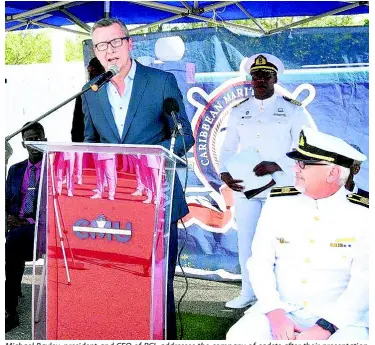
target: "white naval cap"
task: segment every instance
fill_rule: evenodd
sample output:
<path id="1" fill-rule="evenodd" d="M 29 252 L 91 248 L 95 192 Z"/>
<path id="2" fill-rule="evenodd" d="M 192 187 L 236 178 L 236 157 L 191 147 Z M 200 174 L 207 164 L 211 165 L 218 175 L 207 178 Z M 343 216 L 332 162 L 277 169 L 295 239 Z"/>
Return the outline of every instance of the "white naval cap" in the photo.
<path id="1" fill-rule="evenodd" d="M 266 53 L 257 53 L 246 59 L 245 60 L 244 65 L 244 69 L 248 74 L 251 71 L 258 69 L 267 69 L 271 70 L 275 72 L 279 75 L 283 73 L 285 69 L 282 61 L 274 55 Z"/>
<path id="2" fill-rule="evenodd" d="M 340 138 L 303 126 L 300 135 L 298 147 L 295 151 L 288 152 L 287 156 L 295 160 L 308 161 L 325 161 L 345 167 L 350 168 L 356 161 L 361 162 L 366 161 L 367 157 Z"/>

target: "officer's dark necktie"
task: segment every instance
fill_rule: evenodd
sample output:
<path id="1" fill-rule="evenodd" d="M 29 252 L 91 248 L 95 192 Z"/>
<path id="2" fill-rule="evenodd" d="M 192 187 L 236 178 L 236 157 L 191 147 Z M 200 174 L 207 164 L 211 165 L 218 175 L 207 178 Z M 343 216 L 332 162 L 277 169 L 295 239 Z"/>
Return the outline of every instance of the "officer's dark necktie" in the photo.
<path id="1" fill-rule="evenodd" d="M 30 168 L 30 172 L 29 177 L 28 186 L 26 194 L 26 199 L 24 211 L 24 216 L 32 215 L 34 210 L 34 198 L 36 186 L 36 169 L 35 165 L 31 165 Z"/>

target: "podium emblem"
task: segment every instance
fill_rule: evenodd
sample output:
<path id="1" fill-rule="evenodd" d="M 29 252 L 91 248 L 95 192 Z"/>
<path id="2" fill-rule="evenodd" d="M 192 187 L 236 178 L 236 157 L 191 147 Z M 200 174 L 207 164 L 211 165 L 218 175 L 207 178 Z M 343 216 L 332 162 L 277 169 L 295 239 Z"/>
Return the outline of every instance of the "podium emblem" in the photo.
<path id="1" fill-rule="evenodd" d="M 75 235 L 81 239 L 86 239 L 90 237 L 91 239 L 104 238 L 110 241 L 115 240 L 121 242 L 127 242 L 131 239 L 132 233 L 132 223 L 128 221 L 123 222 L 125 228 L 121 229 L 120 226 L 120 221 L 112 221 L 107 218 L 104 214 L 99 214 L 96 220 L 89 221 L 85 219 L 78 219 L 73 225 L 73 231 Z"/>

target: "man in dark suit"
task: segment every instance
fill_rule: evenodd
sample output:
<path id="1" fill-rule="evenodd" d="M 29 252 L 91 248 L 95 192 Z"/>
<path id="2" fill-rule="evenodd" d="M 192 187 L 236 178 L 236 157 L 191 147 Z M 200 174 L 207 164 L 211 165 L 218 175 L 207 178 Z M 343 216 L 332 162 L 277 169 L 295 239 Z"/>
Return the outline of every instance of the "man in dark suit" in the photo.
<path id="1" fill-rule="evenodd" d="M 6 265 L 5 266 L 6 275 L 5 290 L 5 308 L 6 332 L 19 325 L 19 317 L 17 312 L 18 298 L 21 293 L 20 288 L 25 265 L 25 261 L 29 261 L 33 259 L 34 232 L 37 206 L 38 189 L 42 163 L 43 153 L 34 149 L 27 147 L 29 158 L 10 167 L 6 182 L 6 206 L 7 224 L 5 254 Z M 43 125 L 36 123 L 22 131 L 23 145 L 25 141 L 46 141 Z"/>
<path id="2" fill-rule="evenodd" d="M 119 74 L 113 77 L 110 83 L 97 92 L 88 91 L 82 98 L 85 117 L 85 142 L 98 143 L 135 144 L 161 145 L 166 148 L 170 148 L 173 120 L 163 113 L 163 100 L 172 97 L 178 102 L 180 111 L 179 115 L 187 151 L 195 144 L 190 124 L 186 115 L 183 99 L 175 78 L 173 74 L 144 66 L 132 59 L 129 54 L 133 47 L 133 43 L 126 26 L 120 20 L 107 18 L 99 20 L 92 28 L 92 38 L 95 54 L 107 71 L 113 65 L 117 65 L 120 70 Z M 167 321 L 167 339 L 177 339 L 173 285 L 173 280 L 177 256 L 177 221 L 189 212 L 178 176 L 176 176 L 173 195 L 170 234 L 168 272 Z M 181 157 L 184 153 L 183 137 L 178 135 L 175 143 L 174 152 Z"/>

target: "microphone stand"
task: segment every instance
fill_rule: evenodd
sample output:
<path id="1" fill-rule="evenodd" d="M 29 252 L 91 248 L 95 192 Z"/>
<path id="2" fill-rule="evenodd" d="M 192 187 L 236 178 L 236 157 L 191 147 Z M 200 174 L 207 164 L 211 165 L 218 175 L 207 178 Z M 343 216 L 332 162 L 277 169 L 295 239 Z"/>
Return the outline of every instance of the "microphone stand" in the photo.
<path id="1" fill-rule="evenodd" d="M 16 135 L 34 124 L 52 113 L 71 101 L 81 95 L 85 93 L 89 90 L 91 90 L 91 86 L 88 86 L 88 87 L 81 91 L 77 93 L 71 97 L 60 104 L 56 106 L 47 112 L 20 129 L 9 135 L 4 139 L 8 141 Z"/>
<path id="2" fill-rule="evenodd" d="M 183 129 L 181 124 L 177 119 L 177 117 L 174 111 L 171 111 L 171 115 L 175 126 L 174 127 L 172 131 L 171 142 L 170 151 L 170 155 L 172 156 L 174 149 L 176 138 L 179 133 L 183 138 Z"/>
<path id="3" fill-rule="evenodd" d="M 6 150 L 5 159 L 5 167 L 7 172 L 7 170 L 8 160 L 12 154 L 13 152 L 11 145 L 9 144 L 9 140 L 24 130 L 28 128 L 34 124 L 38 122 L 52 113 L 65 105 L 79 96 L 85 93 L 89 90 L 91 90 L 91 86 L 89 85 L 84 89 L 58 105 L 53 108 L 44 114 L 35 119 L 25 126 L 19 129 L 5 138 L 5 146 Z"/>
<path id="4" fill-rule="evenodd" d="M 170 152 L 170 156 L 172 156 L 174 152 L 174 149 L 176 138 L 179 132 L 179 130 L 175 127 L 172 131 L 171 139 Z"/>
<path id="5" fill-rule="evenodd" d="M 13 151 L 10 144 L 9 145 L 9 140 L 24 130 L 28 128 L 34 124 L 38 122 L 52 113 L 65 105 L 74 99 L 90 90 L 91 90 L 91 84 L 84 89 L 53 108 L 44 114 L 35 119 L 25 126 L 16 131 L 5 138 L 6 157 L 6 162 L 5 167 L 7 172 L 7 166 L 9 157 L 12 155 Z M 54 185 L 55 185 L 53 178 L 53 173 L 52 175 L 52 185 L 53 189 L 55 214 L 57 218 L 57 225 L 59 232 L 59 236 L 62 248 L 63 255 L 66 272 L 68 283 L 69 286 L 71 283 L 68 266 L 66 257 L 65 248 L 63 244 L 63 239 L 61 231 L 60 223 L 57 210 Z M 52 170 L 52 164 L 50 160 L 51 168 Z"/>

